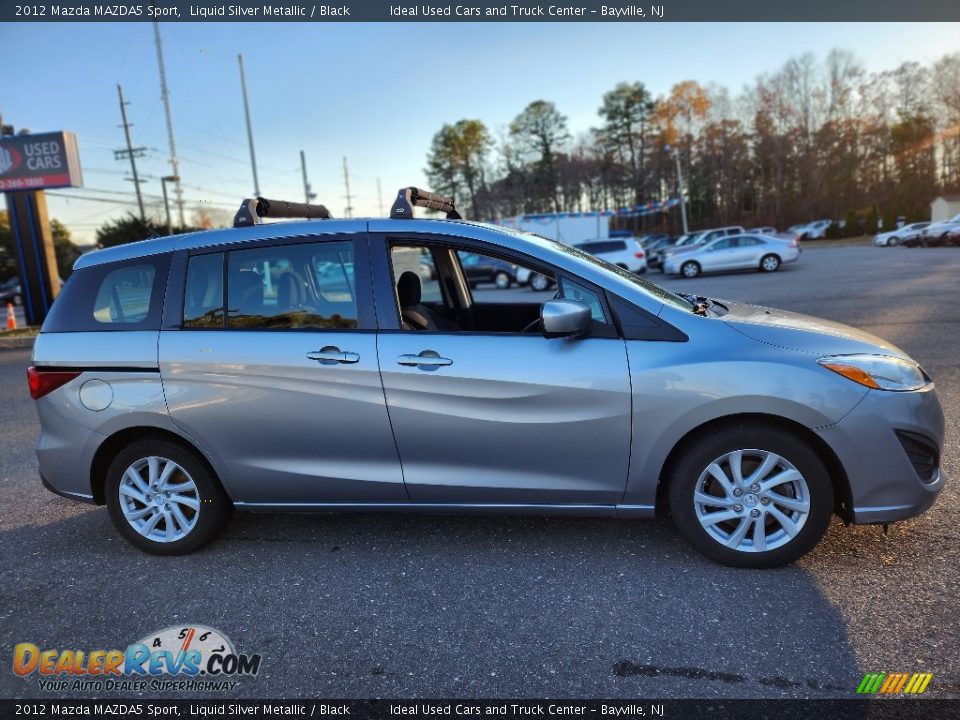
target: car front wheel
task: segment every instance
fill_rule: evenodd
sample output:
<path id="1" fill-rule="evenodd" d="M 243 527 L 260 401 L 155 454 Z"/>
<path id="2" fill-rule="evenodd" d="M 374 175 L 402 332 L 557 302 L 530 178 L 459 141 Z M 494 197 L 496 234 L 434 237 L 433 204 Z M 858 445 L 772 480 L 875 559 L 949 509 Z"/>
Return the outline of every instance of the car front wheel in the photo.
<path id="1" fill-rule="evenodd" d="M 223 527 L 234 507 L 217 480 L 205 464 L 193 452 L 178 444 L 164 439 L 149 439 L 133 443 L 116 455 L 107 472 L 105 494 L 111 518 L 121 535 L 140 550 L 156 555 L 183 555 L 194 551 L 210 541 Z"/>
<path id="2" fill-rule="evenodd" d="M 686 278 L 695 278 L 701 274 L 701 268 L 698 262 L 692 261 L 687 261 L 681 267 L 681 274 Z"/>
<path id="3" fill-rule="evenodd" d="M 766 272 L 775 272 L 780 266 L 781 262 L 778 256 L 771 254 L 765 256 L 761 259 L 760 266 L 761 271 Z"/>
<path id="4" fill-rule="evenodd" d="M 895 237 L 891 237 L 887 242 L 888 247 L 894 247 L 899 246 L 900 242 L 899 238 Z"/>
<path id="5" fill-rule="evenodd" d="M 792 433 L 780 428 L 736 425 L 714 431 L 685 449 L 673 468 L 669 481 L 669 506 L 678 528 L 697 549 L 715 561 L 736 567 L 769 568 L 791 563 L 811 550 L 819 541 L 829 525 L 833 508 L 833 490 L 828 471 L 816 453 Z"/>
<path id="6" fill-rule="evenodd" d="M 505 272 L 498 272 L 494 278 L 494 282 L 495 286 L 499 289 L 508 289 L 510 286 L 512 281 L 510 275 Z"/>

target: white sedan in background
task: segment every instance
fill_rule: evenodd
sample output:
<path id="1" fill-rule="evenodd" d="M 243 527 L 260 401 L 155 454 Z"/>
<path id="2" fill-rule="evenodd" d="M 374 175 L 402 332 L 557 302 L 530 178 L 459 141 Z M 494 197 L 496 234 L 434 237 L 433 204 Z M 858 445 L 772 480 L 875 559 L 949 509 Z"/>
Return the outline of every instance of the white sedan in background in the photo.
<path id="1" fill-rule="evenodd" d="M 719 238 L 709 242 L 693 251 L 668 258 L 665 263 L 665 273 L 676 274 L 688 278 L 695 278 L 703 272 L 742 269 L 755 269 L 765 272 L 775 272 L 782 264 L 796 261 L 801 253 L 797 240 L 785 240 L 761 235 L 746 234 Z"/>
<path id="2" fill-rule="evenodd" d="M 634 273 L 645 273 L 647 269 L 646 253 L 640 244 L 634 238 L 626 237 L 622 238 L 598 239 L 575 245 L 574 247 Z"/>
<path id="3" fill-rule="evenodd" d="M 873 241 L 874 246 L 885 246 L 894 247 L 902 244 L 907 241 L 916 240 L 921 235 L 922 231 L 930 225 L 930 222 L 916 222 L 908 225 L 875 235 Z"/>

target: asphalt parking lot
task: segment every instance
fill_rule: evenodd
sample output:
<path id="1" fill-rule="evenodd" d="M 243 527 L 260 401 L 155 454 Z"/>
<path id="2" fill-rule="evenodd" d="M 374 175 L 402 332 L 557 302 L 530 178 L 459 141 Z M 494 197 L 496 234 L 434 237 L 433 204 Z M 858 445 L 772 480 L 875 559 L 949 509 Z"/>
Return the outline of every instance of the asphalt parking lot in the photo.
<path id="1" fill-rule="evenodd" d="M 26 390 L 27 351 L 0 351 L 0 693 L 0 697 L 43 697 L 34 679 L 19 679 L 9 669 L 14 644 L 29 641 L 46 648 L 121 648 L 152 631 L 183 623 L 204 623 L 226 632 L 240 651 L 263 654 L 261 675 L 243 681 L 238 696 L 417 697 L 850 697 L 865 672 L 932 672 L 927 695 L 960 697 L 960 532 L 960 362 L 960 250 L 850 247 L 806 250 L 798 263 L 773 274 L 744 273 L 683 280 L 649 276 L 671 289 L 786 308 L 852 324 L 891 340 L 918 359 L 935 379 L 948 420 L 942 464 L 950 480 L 936 506 L 921 517 L 889 528 L 832 526 L 819 548 L 792 567 L 769 571 L 736 570 L 712 564 L 686 545 L 668 521 L 379 515 L 283 516 L 237 514 L 223 538 L 192 557 L 160 558 L 141 554 L 117 536 L 104 509 L 69 502 L 45 491 L 38 480 L 33 451 L 38 422 Z"/>

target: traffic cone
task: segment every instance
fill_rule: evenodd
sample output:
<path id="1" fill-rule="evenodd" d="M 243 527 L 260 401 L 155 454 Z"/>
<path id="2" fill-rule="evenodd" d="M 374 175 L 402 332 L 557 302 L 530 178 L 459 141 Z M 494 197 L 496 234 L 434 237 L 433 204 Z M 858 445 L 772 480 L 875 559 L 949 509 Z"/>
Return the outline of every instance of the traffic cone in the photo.
<path id="1" fill-rule="evenodd" d="M 16 317 L 13 304 L 9 302 L 7 304 L 7 309 L 6 330 L 13 330 L 17 329 L 17 324 Z"/>

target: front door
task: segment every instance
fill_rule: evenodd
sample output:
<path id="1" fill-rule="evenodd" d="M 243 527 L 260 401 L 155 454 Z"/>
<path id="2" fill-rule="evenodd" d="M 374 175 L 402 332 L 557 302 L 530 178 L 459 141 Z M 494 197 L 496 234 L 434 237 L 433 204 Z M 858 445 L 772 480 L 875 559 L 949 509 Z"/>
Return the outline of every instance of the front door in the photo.
<path id="1" fill-rule="evenodd" d="M 596 292 L 568 278 L 559 277 L 559 294 L 586 302 L 594 309 L 596 336 L 582 339 L 545 339 L 538 328 L 524 329 L 539 316 L 539 306 L 549 295 L 518 290 L 460 288 L 464 295 L 454 299 L 449 294 L 456 284 L 442 282 L 457 255 L 455 246 L 439 260 L 441 282 L 426 280 L 418 296 L 436 298 L 432 304 L 418 306 L 418 313 L 444 312 L 459 328 L 445 331 L 383 330 L 379 336 L 378 352 L 386 399 L 408 491 L 413 501 L 432 503 L 547 504 L 614 504 L 623 497 L 628 470 L 631 420 L 630 382 L 624 343 L 613 331 L 607 308 Z M 394 245 L 390 258 L 410 256 L 409 249 Z M 399 314 L 396 292 L 377 299 L 392 304 Z M 396 281 L 403 267 L 391 268 Z"/>
<path id="2" fill-rule="evenodd" d="M 171 419 L 210 454 L 235 500 L 245 503 L 291 505 L 334 502 L 390 502 L 407 500 L 380 380 L 368 273 L 354 271 L 354 265 L 366 268 L 366 240 L 338 236 L 322 241 L 287 243 L 194 255 L 189 259 L 184 297 L 183 329 L 160 332 L 160 369 Z M 224 314 L 224 283 L 227 301 Z"/>

